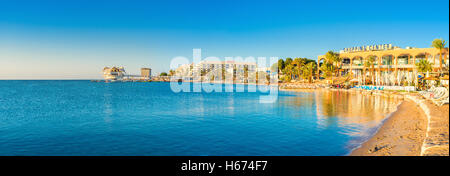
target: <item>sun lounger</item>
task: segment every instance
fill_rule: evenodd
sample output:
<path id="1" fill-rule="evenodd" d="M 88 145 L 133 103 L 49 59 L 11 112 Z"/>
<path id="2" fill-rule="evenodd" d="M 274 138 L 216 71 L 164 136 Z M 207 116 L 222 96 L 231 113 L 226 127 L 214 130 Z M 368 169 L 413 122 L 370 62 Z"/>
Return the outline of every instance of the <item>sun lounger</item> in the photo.
<path id="1" fill-rule="evenodd" d="M 445 104 L 449 104 L 449 98 L 447 95 L 447 98 L 443 100 L 437 102 L 435 103 L 439 106 L 441 106 Z"/>

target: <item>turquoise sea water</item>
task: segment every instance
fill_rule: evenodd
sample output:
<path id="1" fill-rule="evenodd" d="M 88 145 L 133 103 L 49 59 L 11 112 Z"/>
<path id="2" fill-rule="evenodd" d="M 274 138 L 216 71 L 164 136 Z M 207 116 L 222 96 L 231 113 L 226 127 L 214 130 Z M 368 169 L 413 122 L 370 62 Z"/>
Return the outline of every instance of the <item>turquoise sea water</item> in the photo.
<path id="1" fill-rule="evenodd" d="M 266 93 L 250 92 L 175 93 L 171 91 L 169 83 L 141 83 L 137 82 L 117 83 L 104 83 L 85 81 L 0 81 L 0 155 L 202 155 L 346 155 L 373 132 L 395 105 L 392 101 L 382 98 L 373 98 L 337 92 L 312 92 L 308 93 L 290 92 L 279 92 L 277 101 L 273 103 L 260 103 L 258 98 Z"/>

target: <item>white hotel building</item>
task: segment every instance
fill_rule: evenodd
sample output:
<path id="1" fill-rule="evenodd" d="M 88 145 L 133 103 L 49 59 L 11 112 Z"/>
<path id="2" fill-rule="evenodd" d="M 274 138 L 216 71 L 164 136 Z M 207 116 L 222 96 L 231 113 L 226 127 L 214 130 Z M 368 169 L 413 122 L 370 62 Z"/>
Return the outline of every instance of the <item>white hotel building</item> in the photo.
<path id="1" fill-rule="evenodd" d="M 184 77 L 189 77 L 193 80 L 199 79 L 203 76 L 203 80 L 210 80 L 212 76 L 206 76 L 209 74 L 214 74 L 215 71 L 220 71 L 224 70 L 228 77 L 229 76 L 236 75 L 236 80 L 244 80 L 245 69 L 246 67 L 248 71 L 249 79 L 257 72 L 262 71 L 267 72 L 269 69 L 265 67 L 259 69 L 256 62 L 249 62 L 227 61 L 202 61 L 196 64 L 188 64 L 182 65 L 175 70 L 177 76 Z M 220 77 L 215 79 L 221 79 Z"/>

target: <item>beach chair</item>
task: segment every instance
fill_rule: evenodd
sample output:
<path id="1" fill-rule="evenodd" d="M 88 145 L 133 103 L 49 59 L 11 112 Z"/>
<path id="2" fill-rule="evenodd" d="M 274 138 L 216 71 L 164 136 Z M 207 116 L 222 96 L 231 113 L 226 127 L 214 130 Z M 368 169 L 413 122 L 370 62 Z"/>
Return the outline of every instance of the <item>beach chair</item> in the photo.
<path id="1" fill-rule="evenodd" d="M 447 96 L 447 98 L 441 101 L 437 101 L 439 102 L 435 103 L 439 106 L 446 105 L 444 104 L 449 104 L 449 96 Z"/>
<path id="2" fill-rule="evenodd" d="M 427 96 L 426 95 L 435 91 L 436 87 L 433 86 L 429 89 L 424 91 L 420 91 L 419 94 L 423 96 Z"/>
<path id="3" fill-rule="evenodd" d="M 445 98 L 446 94 L 448 97 L 448 92 L 445 88 L 441 87 L 440 87 L 436 89 L 436 94 L 435 94 L 431 97 L 429 98 L 432 100 L 438 100 L 442 98 Z"/>
<path id="4" fill-rule="evenodd" d="M 449 95 L 449 91 L 445 88 L 441 87 L 443 88 L 440 88 L 437 96 L 432 98 L 432 101 L 436 103 L 434 104 L 439 104 L 439 102 L 444 100 L 447 99 L 448 99 Z"/>
<path id="5" fill-rule="evenodd" d="M 423 97 L 429 99 L 427 98 L 431 98 L 435 95 L 439 93 L 439 89 L 434 87 L 431 88 L 427 91 L 423 91 L 421 94 Z"/>

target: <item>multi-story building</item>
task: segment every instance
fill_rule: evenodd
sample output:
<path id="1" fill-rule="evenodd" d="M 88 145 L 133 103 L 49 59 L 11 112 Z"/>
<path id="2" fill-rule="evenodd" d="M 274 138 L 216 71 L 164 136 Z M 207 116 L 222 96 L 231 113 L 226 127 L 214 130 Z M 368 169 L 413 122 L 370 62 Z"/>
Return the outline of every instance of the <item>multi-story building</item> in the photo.
<path id="1" fill-rule="evenodd" d="M 120 80 L 124 77 L 126 72 L 125 71 L 123 67 L 116 67 L 108 68 L 110 67 L 105 67 L 103 70 L 103 76 L 105 80 Z"/>
<path id="2" fill-rule="evenodd" d="M 141 68 L 141 78 L 144 79 L 150 79 L 151 77 L 151 69 L 149 68 Z"/>
<path id="3" fill-rule="evenodd" d="M 404 49 L 390 45 L 382 45 L 346 48 L 340 51 L 339 56 L 343 60 L 339 64 L 339 72 L 343 75 L 349 74 L 354 77 L 365 77 L 369 74 L 368 72 L 363 76 L 364 70 L 369 68 L 364 67 L 364 62 L 371 57 L 375 58 L 374 67 L 375 76 L 377 80 L 373 80 L 378 84 L 389 82 L 392 84 L 397 84 L 408 77 L 408 79 L 416 79 L 416 76 L 410 76 L 418 74 L 415 64 L 424 59 L 428 60 L 431 64 L 434 72 L 438 71 L 442 67 L 449 67 L 449 52 L 448 48 L 445 48 L 442 54 L 442 62 L 439 61 L 440 55 L 440 50 L 433 48 L 417 48 L 407 47 Z M 320 64 L 325 60 L 325 55 L 320 55 L 318 58 L 318 63 Z M 322 73 L 321 72 L 318 66 L 318 74 Z M 395 81 L 388 81 L 393 80 Z"/>
<path id="4" fill-rule="evenodd" d="M 227 61 L 202 61 L 194 66 L 194 71 L 204 71 L 208 72 L 214 69 L 220 68 L 224 68 L 227 72 L 239 73 L 244 71 L 244 68 L 247 68 L 249 72 L 255 72 L 257 67 L 257 66 L 256 62 L 247 62 Z"/>
<path id="5" fill-rule="evenodd" d="M 176 70 L 175 68 L 175 75 L 184 77 L 188 77 L 192 76 L 193 72 L 193 70 L 194 64 L 182 64 L 184 65 L 180 65 Z"/>
<path id="6" fill-rule="evenodd" d="M 188 64 L 182 65 L 175 70 L 177 76 L 188 77 L 192 77 L 193 80 L 198 79 L 208 80 L 212 77 L 207 75 L 214 74 L 219 71 L 224 71 L 227 76 L 231 75 L 235 75 L 237 80 L 242 80 L 246 71 L 248 74 L 257 72 L 257 66 L 256 62 L 248 62 L 226 61 L 202 61 L 196 64 Z"/>

